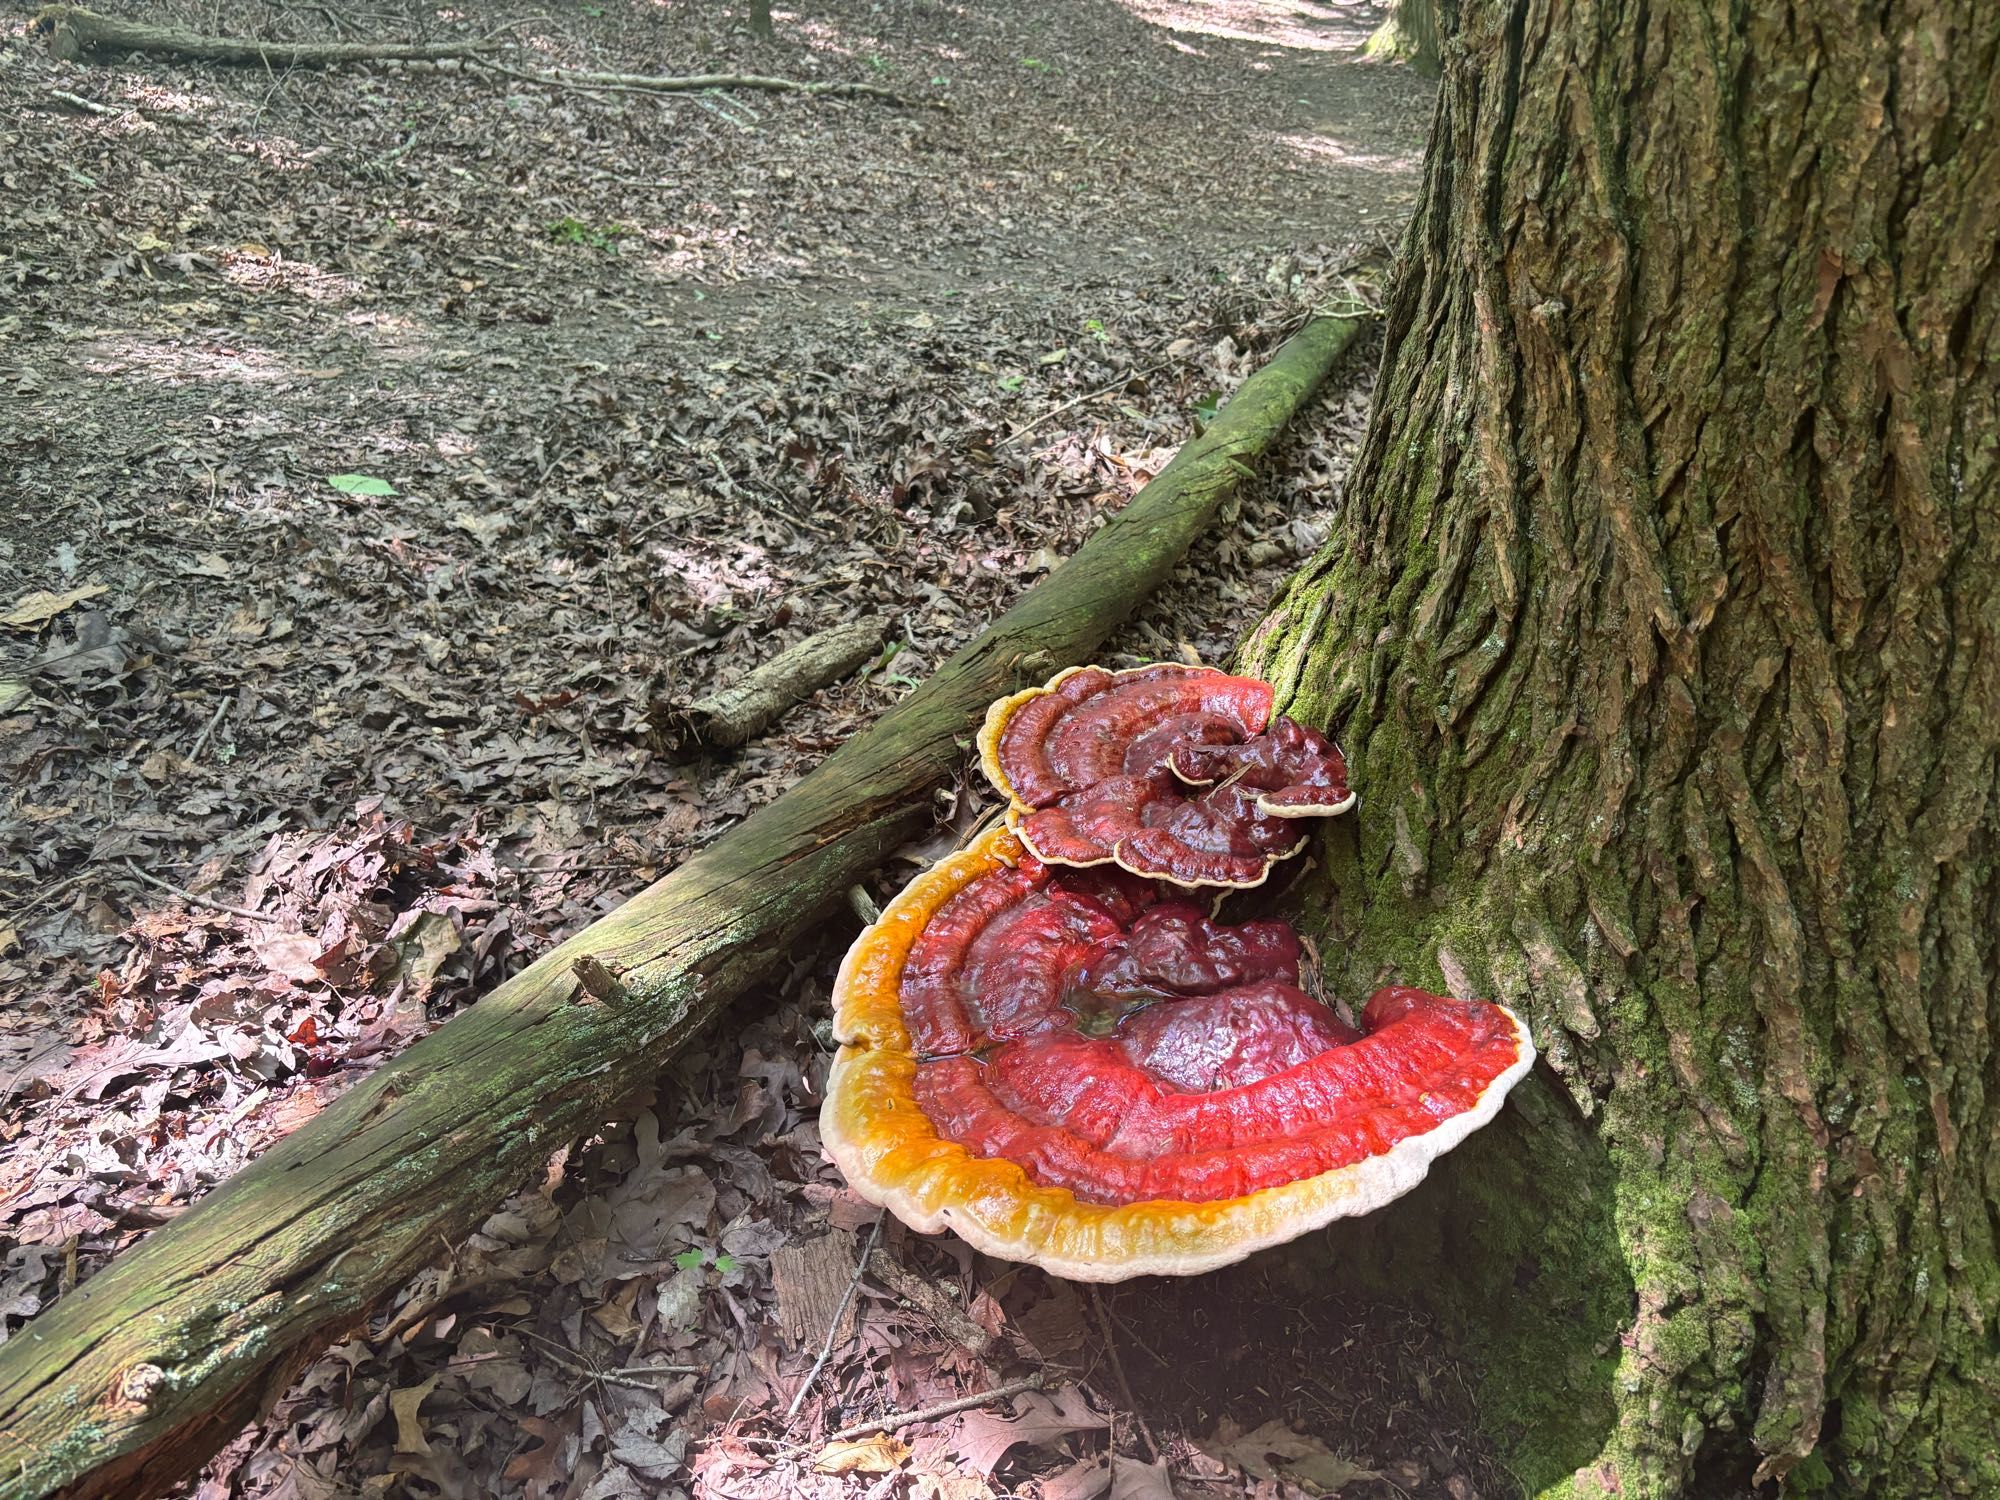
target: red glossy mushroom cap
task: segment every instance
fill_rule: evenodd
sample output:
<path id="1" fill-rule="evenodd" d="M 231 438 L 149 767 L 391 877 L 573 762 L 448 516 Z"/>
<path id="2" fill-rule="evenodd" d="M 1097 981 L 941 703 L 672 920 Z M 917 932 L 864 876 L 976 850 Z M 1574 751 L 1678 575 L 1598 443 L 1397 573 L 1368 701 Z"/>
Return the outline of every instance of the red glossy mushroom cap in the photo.
<path id="1" fill-rule="evenodd" d="M 1009 830 L 997 828 L 912 882 L 848 953 L 835 988 L 837 1056 L 820 1128 L 828 1150 L 856 1190 L 924 1233 L 952 1229 L 979 1249 L 1083 1281 L 1207 1271 L 1345 1216 L 1368 1212 L 1416 1186 L 1434 1158 L 1491 1118 L 1535 1055 L 1524 1024 L 1507 1008 L 1397 988 L 1376 993 L 1357 1032 L 1300 988 L 1299 941 L 1281 921 L 1220 926 L 1177 894 L 1114 869 L 1060 870 L 1040 863 Z"/>
<path id="2" fill-rule="evenodd" d="M 1180 885 L 1249 886 L 1263 882 L 1274 862 L 1298 851 L 1305 841 L 1295 819 L 1338 814 L 1354 804 L 1343 757 L 1323 734 L 1272 713 L 1273 693 L 1267 683 L 1169 662 L 1116 672 L 1095 666 L 1070 669 L 1046 685 L 995 702 L 980 735 L 981 760 L 992 782 L 1010 799 L 1009 821 L 1029 849 L 1044 861 L 1081 866 L 1109 863 Z"/>

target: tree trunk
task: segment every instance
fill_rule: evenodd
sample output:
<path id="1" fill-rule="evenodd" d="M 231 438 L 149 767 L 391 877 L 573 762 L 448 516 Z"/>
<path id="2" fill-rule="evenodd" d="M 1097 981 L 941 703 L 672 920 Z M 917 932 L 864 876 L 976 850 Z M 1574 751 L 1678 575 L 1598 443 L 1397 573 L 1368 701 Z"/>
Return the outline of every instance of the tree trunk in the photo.
<path id="1" fill-rule="evenodd" d="M 1390 0 L 1388 17 L 1370 38 L 1365 51 L 1371 57 L 1407 62 L 1426 77 L 1437 77 L 1441 64 L 1441 31 L 1440 0 Z"/>
<path id="2" fill-rule="evenodd" d="M 1469 0 L 1458 19 L 1366 443 L 1332 540 L 1245 647 L 1291 710 L 1342 735 L 1362 796 L 1359 816 L 1329 830 L 1317 907 L 1335 977 L 1362 994 L 1381 973 L 1499 997 L 1531 1014 L 1555 1086 L 1526 1089 L 1504 1129 L 1447 1163 L 1413 1208 L 1344 1242 L 1358 1266 L 1437 1288 L 1486 1364 L 1485 1412 L 1527 1483 L 1592 1494 L 1742 1493 L 1752 1471 L 1804 1493 L 2000 1495 L 2000 1259 L 2000 868 L 2000 103 L 1992 10 L 1979 0 L 1714 9 L 1608 0 L 1583 11 L 1522 0 Z"/>

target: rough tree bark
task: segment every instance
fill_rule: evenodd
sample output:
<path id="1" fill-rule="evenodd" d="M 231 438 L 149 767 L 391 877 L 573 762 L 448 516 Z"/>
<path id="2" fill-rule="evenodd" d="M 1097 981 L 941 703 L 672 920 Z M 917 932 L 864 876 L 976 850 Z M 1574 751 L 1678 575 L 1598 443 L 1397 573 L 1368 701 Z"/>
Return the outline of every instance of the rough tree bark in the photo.
<path id="1" fill-rule="evenodd" d="M 1388 17 L 1370 38 L 1365 50 L 1368 56 L 1407 62 L 1426 77 L 1436 77 L 1440 71 L 1442 42 L 1441 31 L 1440 0 L 1390 0 Z"/>
<path id="2" fill-rule="evenodd" d="M 1829 0 L 1810 6 L 1467 0 L 1457 20 L 1367 442 L 1332 540 L 1245 647 L 1292 711 L 1340 732 L 1362 788 L 1361 814 L 1330 833 L 1317 909 L 1356 993 L 1384 970 L 1502 997 L 1529 1012 L 1555 1076 L 1490 1143 L 1449 1163 L 1412 1215 L 1344 1241 L 1355 1261 L 1419 1260 L 1487 1359 L 1486 1411 L 1530 1489 L 1631 1496 L 1743 1493 L 1752 1474 L 1807 1494 L 2000 1495 L 2000 1053 L 2000 113 L 1993 10 L 1981 0 Z"/>

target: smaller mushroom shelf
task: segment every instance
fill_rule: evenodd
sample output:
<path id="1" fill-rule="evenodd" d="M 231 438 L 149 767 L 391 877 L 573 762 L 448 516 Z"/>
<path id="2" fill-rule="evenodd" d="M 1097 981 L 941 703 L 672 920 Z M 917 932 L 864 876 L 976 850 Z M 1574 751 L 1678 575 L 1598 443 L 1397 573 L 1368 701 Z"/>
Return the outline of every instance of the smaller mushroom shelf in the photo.
<path id="1" fill-rule="evenodd" d="M 1434 1159 L 1490 1119 L 1535 1056 L 1525 1025 L 1508 1008 L 1397 987 L 1377 991 L 1353 1028 L 1303 989 L 1298 939 L 1282 921 L 1220 925 L 1176 887 L 1135 875 L 1118 860 L 1075 869 L 1054 867 L 1003 826 L 914 879 L 850 949 L 835 986 L 835 1033 L 841 1044 L 820 1125 L 828 1151 L 856 1190 L 923 1233 L 952 1229 L 979 1249 L 1083 1281 L 1207 1271 L 1345 1216 L 1368 1212 L 1416 1186 Z M 1075 768 L 1092 733 L 1055 741 L 1037 734 L 1050 765 Z M 1264 733 L 1269 697 L 1236 720 L 1236 732 Z M 1224 686 L 1208 702 L 1230 713 L 1239 689 Z"/>
<path id="2" fill-rule="evenodd" d="M 1184 886 L 1244 887 L 1261 884 L 1274 864 L 1304 847 L 1300 819 L 1337 815 L 1354 804 L 1342 753 L 1320 733 L 1272 713 L 1273 690 L 1261 681 L 1178 664 L 1154 664 L 1122 671 L 1086 666 L 1065 671 L 1049 683 L 995 702 L 979 736 L 982 764 L 993 785 L 1009 799 L 1008 822 L 1037 858 L 1081 867 L 1105 863 Z"/>

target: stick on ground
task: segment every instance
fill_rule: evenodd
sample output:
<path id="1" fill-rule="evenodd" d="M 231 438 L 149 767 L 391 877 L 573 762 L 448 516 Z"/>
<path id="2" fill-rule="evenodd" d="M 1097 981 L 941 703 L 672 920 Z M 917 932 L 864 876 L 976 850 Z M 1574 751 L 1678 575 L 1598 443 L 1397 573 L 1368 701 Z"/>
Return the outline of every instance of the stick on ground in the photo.
<path id="1" fill-rule="evenodd" d="M 886 631 L 884 621 L 871 619 L 852 622 L 806 638 L 749 672 L 735 685 L 707 695 L 681 708 L 656 703 L 650 715 L 663 742 L 676 749 L 704 746 L 727 748 L 740 746 L 756 738 L 786 711 L 822 688 L 845 678 L 881 651 Z"/>
<path id="2" fill-rule="evenodd" d="M 932 1420 L 1027 1392 L 1045 1389 L 1047 1377 L 1037 1374 L 1006 1383 L 991 1390 L 950 1399 L 924 1407 L 890 1414 L 849 1425 L 830 1434 L 827 1441 L 843 1441 L 873 1432 L 891 1432 L 905 1426 Z"/>

